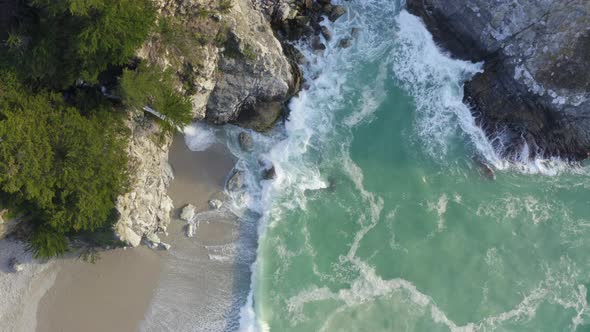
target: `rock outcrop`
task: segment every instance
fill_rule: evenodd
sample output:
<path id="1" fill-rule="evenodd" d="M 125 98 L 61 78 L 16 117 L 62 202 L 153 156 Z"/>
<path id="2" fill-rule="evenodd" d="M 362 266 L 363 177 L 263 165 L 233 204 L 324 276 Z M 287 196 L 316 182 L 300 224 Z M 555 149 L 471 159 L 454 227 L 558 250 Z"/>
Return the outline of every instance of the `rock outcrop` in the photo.
<path id="1" fill-rule="evenodd" d="M 171 142 L 170 138 L 161 139 L 159 126 L 141 111 L 131 112 L 129 123 L 132 133 L 128 149 L 132 182 L 128 193 L 119 197 L 116 206 L 118 212 L 120 216 L 115 228 L 115 232 L 119 239 L 133 246 L 138 246 L 141 242 L 142 238 L 160 231 L 165 231 L 170 221 L 170 214 L 173 208 L 173 204 L 167 193 L 167 189 L 173 177 L 172 170 L 168 162 L 168 150 Z"/>
<path id="2" fill-rule="evenodd" d="M 526 142 L 530 151 L 529 157 L 542 156 L 559 156 L 571 159 L 582 159 L 590 156 L 590 1 L 580 0 L 407 0 L 407 7 L 410 12 L 421 17 L 437 42 L 450 51 L 453 56 L 463 59 L 484 62 L 484 71 L 465 84 L 465 102 L 471 105 L 479 123 L 492 139 L 501 131 L 504 136 L 494 142 L 508 156 L 519 156 Z"/>
<path id="3" fill-rule="evenodd" d="M 195 119 L 209 121 L 216 124 L 233 122 L 262 131 L 273 125 L 282 113 L 285 102 L 299 89 L 300 74 L 298 66 L 286 56 L 282 46 L 273 33 L 270 22 L 255 6 L 251 0 L 233 0 L 230 6 L 223 6 L 216 2 L 197 0 L 156 0 L 160 24 L 167 23 L 174 33 L 173 37 L 156 32 L 137 53 L 140 58 L 164 68 L 172 69 L 178 76 L 178 88 L 191 97 Z M 158 142 L 158 127 L 149 116 L 136 111 L 128 123 L 133 133 L 129 148 L 131 164 L 130 171 L 134 179 L 129 193 L 119 197 L 117 204 L 120 218 L 115 227 L 116 233 L 121 240 L 132 246 L 140 245 L 142 239 L 152 237 L 157 232 L 166 230 L 173 207 L 171 199 L 167 195 L 167 189 L 173 177 L 168 161 L 169 138 Z M 234 180 L 235 187 L 240 187 L 242 178 L 238 176 Z"/>
<path id="4" fill-rule="evenodd" d="M 208 100 L 206 118 L 213 123 L 220 124 L 231 122 L 237 122 L 244 126 L 253 128 L 260 131 L 264 131 L 273 125 L 281 114 L 285 103 L 299 88 L 299 69 L 286 58 L 281 45 L 274 35 L 269 22 L 260 11 L 254 9 L 251 0 L 237 0 L 224 18 L 226 26 L 225 34 L 220 37 L 224 39 L 221 49 L 216 85 Z"/>

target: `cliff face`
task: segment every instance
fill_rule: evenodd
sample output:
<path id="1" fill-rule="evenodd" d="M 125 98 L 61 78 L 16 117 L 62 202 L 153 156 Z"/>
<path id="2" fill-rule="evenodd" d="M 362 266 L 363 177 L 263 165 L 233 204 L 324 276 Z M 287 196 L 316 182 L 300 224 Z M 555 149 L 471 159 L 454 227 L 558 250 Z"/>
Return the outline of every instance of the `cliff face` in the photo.
<path id="1" fill-rule="evenodd" d="M 575 159 L 587 158 L 590 151 L 590 1 L 584 0 L 433 0 L 407 0 L 407 7 L 410 12 L 421 17 L 437 42 L 450 51 L 453 56 L 466 60 L 484 61 L 484 71 L 465 84 L 465 102 L 471 105 L 479 123 L 492 139 L 499 132 L 504 132 L 504 139 L 496 141 L 506 155 L 514 157 L 521 151 L 524 142 L 528 143 L 531 150 L 531 156 L 559 156 Z"/>
<path id="2" fill-rule="evenodd" d="M 230 8 L 219 8 L 217 1 L 189 0 L 158 0 L 159 20 L 170 19 L 175 30 L 173 34 L 157 34 L 148 40 L 137 55 L 149 62 L 174 70 L 179 76 L 178 88 L 190 95 L 193 103 L 194 118 L 218 124 L 233 122 L 259 130 L 265 130 L 273 124 L 281 114 L 283 105 L 299 87 L 299 69 L 284 55 L 282 45 L 274 36 L 270 23 L 250 0 L 234 0 Z M 117 236 L 123 241 L 133 246 L 139 245 L 144 237 L 165 230 L 170 222 L 170 214 L 173 208 L 172 202 L 166 193 L 173 176 L 168 160 L 168 150 L 172 140 L 157 141 L 158 125 L 140 111 L 132 113 L 128 126 L 133 132 L 129 145 L 130 167 L 133 179 L 129 193 L 118 198 L 117 207 L 120 217 L 115 229 Z"/>

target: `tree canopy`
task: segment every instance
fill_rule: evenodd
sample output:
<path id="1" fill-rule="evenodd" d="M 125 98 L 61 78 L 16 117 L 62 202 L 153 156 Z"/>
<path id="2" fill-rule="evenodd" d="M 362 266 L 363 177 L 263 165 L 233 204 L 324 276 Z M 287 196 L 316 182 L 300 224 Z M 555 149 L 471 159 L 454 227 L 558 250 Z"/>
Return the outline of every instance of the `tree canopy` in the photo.
<path id="1" fill-rule="evenodd" d="M 17 69 L 19 74 L 23 79 L 32 81 L 48 87 L 59 89 L 71 86 L 78 78 L 90 82 L 95 82 L 99 74 L 110 66 L 125 64 L 146 38 L 155 21 L 155 11 L 150 0 L 32 0 L 25 5 L 15 25 L 9 28 L 9 34 L 4 46 L 0 50 L 3 64 Z"/>
<path id="2" fill-rule="evenodd" d="M 32 245 L 39 255 L 44 256 L 47 249 L 39 246 L 68 233 L 86 230 L 92 231 L 105 226 L 113 209 L 117 196 L 124 191 L 127 181 L 126 132 L 119 115 L 108 109 L 101 109 L 86 117 L 81 115 L 78 110 L 65 104 L 61 96 L 53 93 L 41 92 L 33 94 L 15 80 L 15 75 L 4 73 L 0 76 L 0 190 L 35 208 L 35 228 L 52 236 L 33 235 Z M 63 245 L 49 246 L 57 251 L 52 254 L 59 254 Z"/>
<path id="3" fill-rule="evenodd" d="M 174 89 L 173 76 L 169 70 L 163 71 L 159 68 L 155 66 L 150 66 L 143 63 L 135 70 L 124 69 L 120 82 L 120 93 L 126 106 L 140 109 L 144 106 L 149 106 L 167 117 L 168 121 L 161 121 L 164 128 L 168 130 L 175 130 L 176 125 L 181 127 L 189 123 L 192 119 L 192 106 L 190 100 Z"/>

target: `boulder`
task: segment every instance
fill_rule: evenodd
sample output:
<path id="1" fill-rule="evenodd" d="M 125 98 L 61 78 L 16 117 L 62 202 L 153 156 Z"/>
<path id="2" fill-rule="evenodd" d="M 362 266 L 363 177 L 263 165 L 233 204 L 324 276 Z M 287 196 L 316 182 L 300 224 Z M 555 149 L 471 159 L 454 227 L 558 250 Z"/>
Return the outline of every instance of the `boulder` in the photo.
<path id="1" fill-rule="evenodd" d="M 274 179 L 276 176 L 276 171 L 274 166 L 272 166 L 269 168 L 264 170 L 263 175 L 263 179 L 268 180 Z"/>
<path id="2" fill-rule="evenodd" d="M 161 241 L 157 234 L 153 233 L 146 235 L 146 239 L 150 242 L 154 244 L 158 244 L 162 242 Z"/>
<path id="3" fill-rule="evenodd" d="M 209 205 L 211 209 L 217 210 L 221 208 L 223 204 L 223 202 L 221 200 L 217 199 L 213 199 L 209 200 Z"/>
<path id="4" fill-rule="evenodd" d="M 244 173 L 241 171 L 237 171 L 232 174 L 232 175 L 228 180 L 226 186 L 228 190 L 234 192 L 240 190 L 244 185 Z"/>
<path id="5" fill-rule="evenodd" d="M 351 38 L 344 38 L 339 41 L 338 46 L 341 48 L 347 48 L 351 46 L 352 44 L 352 42 Z"/>
<path id="6" fill-rule="evenodd" d="M 191 204 L 187 204 L 182 210 L 181 213 L 180 218 L 188 222 L 193 220 L 195 215 L 196 207 Z"/>
<path id="7" fill-rule="evenodd" d="M 331 31 L 330 31 L 328 27 L 324 26 L 322 26 L 321 29 L 321 33 L 324 38 L 328 41 L 330 41 L 332 39 L 333 35 Z"/>
<path id="8" fill-rule="evenodd" d="M 242 150 L 247 151 L 247 152 L 252 150 L 253 146 L 253 141 L 252 137 L 249 133 L 245 132 L 241 132 L 238 136 L 239 143 Z"/>
<path id="9" fill-rule="evenodd" d="M 163 250 L 169 250 L 171 249 L 171 245 L 163 242 L 162 241 L 159 245 L 159 248 Z"/>
<path id="10" fill-rule="evenodd" d="M 196 231 L 196 227 L 194 223 L 190 222 L 192 223 L 188 223 L 186 229 L 186 236 L 190 238 L 194 237 Z"/>
<path id="11" fill-rule="evenodd" d="M 329 20 L 333 22 L 334 22 L 339 18 L 345 14 L 347 13 L 346 8 L 340 5 L 336 5 L 335 7 L 334 5 L 329 15 Z"/>
<path id="12" fill-rule="evenodd" d="M 590 150 L 590 51 L 590 3 L 586 0 L 557 1 L 535 0 L 499 0 L 491 2 L 486 0 L 449 1 L 445 0 L 407 0 L 407 7 L 410 12 L 421 17 L 437 43 L 449 50 L 454 57 L 467 60 L 484 62 L 483 72 L 475 75 L 465 86 L 465 102 L 471 106 L 479 124 L 489 136 L 493 137 L 501 130 L 504 134 L 504 140 L 497 147 L 506 157 L 514 157 L 521 152 L 526 142 L 531 152 L 528 158 L 557 156 L 573 159 L 582 159 L 587 157 Z"/>

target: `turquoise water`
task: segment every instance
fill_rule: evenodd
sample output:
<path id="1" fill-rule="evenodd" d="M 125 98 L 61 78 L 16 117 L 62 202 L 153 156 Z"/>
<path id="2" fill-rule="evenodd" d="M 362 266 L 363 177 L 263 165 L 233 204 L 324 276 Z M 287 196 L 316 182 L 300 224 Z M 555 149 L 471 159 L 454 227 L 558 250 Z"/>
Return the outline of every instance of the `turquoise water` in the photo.
<path id="1" fill-rule="evenodd" d="M 503 161 L 473 122 L 468 109 L 462 103 L 462 83 L 480 69 L 480 65 L 453 60 L 437 49 L 422 24 L 391 0 L 358 1 L 343 2 L 349 9 L 349 14 L 331 27 L 337 36 L 346 36 L 352 27 L 362 27 L 362 34 L 351 49 L 338 50 L 336 37 L 323 56 L 308 55 L 306 74 L 311 86 L 292 101 L 290 121 L 269 137 L 255 136 L 261 148 L 252 155 L 243 155 L 238 168 L 249 169 L 248 191 L 235 197 L 257 220 L 259 240 L 250 298 L 242 310 L 241 330 L 308 331 L 588 331 L 587 287 L 590 280 L 590 180 L 586 169 L 552 160 L 529 161 L 524 154 L 516 161 Z M 277 168 L 275 181 L 260 181 L 260 171 L 252 171 L 262 162 Z M 476 160 L 483 160 L 495 170 L 494 179 Z"/>

